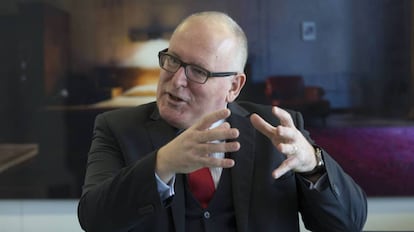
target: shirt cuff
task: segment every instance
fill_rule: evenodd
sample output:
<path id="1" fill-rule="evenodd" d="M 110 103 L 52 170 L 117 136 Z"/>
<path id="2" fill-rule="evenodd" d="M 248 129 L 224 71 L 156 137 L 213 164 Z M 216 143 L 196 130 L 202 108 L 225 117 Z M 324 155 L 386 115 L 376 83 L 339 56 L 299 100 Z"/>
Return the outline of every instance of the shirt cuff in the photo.
<path id="1" fill-rule="evenodd" d="M 156 180 L 157 184 L 157 189 L 160 195 L 161 200 L 164 201 L 171 197 L 175 194 L 174 190 L 175 176 L 167 183 L 164 183 L 159 176 L 155 173 Z"/>
<path id="2" fill-rule="evenodd" d="M 316 190 L 320 192 L 321 191 L 325 188 L 327 181 L 327 173 L 324 173 L 314 184 L 313 182 L 309 180 L 304 177 L 301 177 L 301 179 L 302 179 L 307 183 L 309 190 Z"/>

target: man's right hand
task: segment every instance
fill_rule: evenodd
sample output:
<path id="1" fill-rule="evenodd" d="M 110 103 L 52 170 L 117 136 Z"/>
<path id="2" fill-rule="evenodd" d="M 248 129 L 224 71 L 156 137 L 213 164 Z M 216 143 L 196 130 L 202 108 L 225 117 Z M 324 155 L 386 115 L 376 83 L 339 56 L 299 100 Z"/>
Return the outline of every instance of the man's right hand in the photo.
<path id="1" fill-rule="evenodd" d="M 216 140 L 223 141 L 236 139 L 239 135 L 239 131 L 235 128 L 231 128 L 229 123 L 225 122 L 216 128 L 209 129 L 212 124 L 220 120 L 224 120 L 230 116 L 231 112 L 227 109 L 223 109 L 207 115 L 167 144 L 159 149 L 157 156 L 156 166 L 155 170 L 158 176 L 166 183 L 177 173 L 189 173 L 194 171 L 203 167 L 216 167 L 229 168 L 234 166 L 234 160 L 227 158 L 218 158 L 210 157 L 209 154 L 214 153 L 219 153 L 234 152 L 240 150 L 240 144 L 236 141 L 217 143 L 211 143 Z"/>

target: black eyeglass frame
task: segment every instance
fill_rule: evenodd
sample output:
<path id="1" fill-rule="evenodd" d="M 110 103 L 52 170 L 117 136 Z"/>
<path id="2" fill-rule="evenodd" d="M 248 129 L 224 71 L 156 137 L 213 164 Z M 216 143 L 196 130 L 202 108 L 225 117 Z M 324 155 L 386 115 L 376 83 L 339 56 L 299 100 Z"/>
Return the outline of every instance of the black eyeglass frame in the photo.
<path id="1" fill-rule="evenodd" d="M 158 54 L 159 62 L 159 66 L 163 69 L 168 72 L 174 73 L 177 72 L 180 67 L 184 67 L 185 73 L 187 79 L 196 83 L 202 84 L 206 83 L 209 78 L 212 77 L 226 77 L 239 74 L 237 73 L 239 72 L 211 72 L 197 65 L 186 63 L 181 60 L 177 57 L 171 54 L 167 53 L 168 49 L 168 48 L 161 50 Z M 200 82 L 192 79 L 188 77 L 187 72 L 187 68 L 185 68 L 189 65 L 194 66 L 206 72 L 207 75 L 205 80 L 204 82 Z M 161 63 L 161 56 L 164 55 L 170 56 L 176 59 L 180 64 L 175 72 L 171 72 L 171 71 L 165 69 Z"/>

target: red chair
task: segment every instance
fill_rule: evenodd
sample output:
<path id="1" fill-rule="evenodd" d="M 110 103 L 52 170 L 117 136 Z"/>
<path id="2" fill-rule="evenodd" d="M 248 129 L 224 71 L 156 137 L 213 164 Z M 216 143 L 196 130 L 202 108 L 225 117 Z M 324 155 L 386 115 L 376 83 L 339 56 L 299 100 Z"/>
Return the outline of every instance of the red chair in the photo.
<path id="1" fill-rule="evenodd" d="M 322 87 L 316 86 L 305 86 L 303 78 L 297 75 L 292 75 L 290 76 L 272 76 L 267 78 L 265 84 L 265 94 L 272 105 L 301 112 L 305 118 L 314 117 L 320 117 L 325 125 L 326 118 L 330 112 L 330 105 L 329 101 L 323 98 L 325 93 Z"/>

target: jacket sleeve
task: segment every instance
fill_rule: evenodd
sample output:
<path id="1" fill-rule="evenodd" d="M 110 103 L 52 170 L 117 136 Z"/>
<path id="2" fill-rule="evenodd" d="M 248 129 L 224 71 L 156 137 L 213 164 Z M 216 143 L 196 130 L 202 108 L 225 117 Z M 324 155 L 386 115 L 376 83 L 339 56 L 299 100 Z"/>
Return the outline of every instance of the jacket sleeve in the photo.
<path id="1" fill-rule="evenodd" d="M 88 156 L 87 168 L 83 192 L 78 205 L 78 217 L 82 228 L 87 231 L 127 231 L 146 218 L 146 217 L 163 208 L 157 189 L 154 171 L 156 156 L 156 151 L 148 154 L 139 160 L 127 165 L 124 157 L 121 152 L 121 146 L 105 118 L 105 114 L 97 116 L 95 123 L 94 133 L 90 150 Z"/>
<path id="2" fill-rule="evenodd" d="M 299 205 L 303 221 L 307 229 L 313 231 L 344 231 L 349 232 L 358 231 L 362 231 L 367 215 L 367 202 L 365 193 L 354 181 L 326 151 L 323 151 L 322 154 L 325 164 L 327 175 L 327 181 L 319 191 L 315 189 L 311 189 L 302 181 L 297 180 L 298 190 Z M 309 140 L 313 144 L 308 134 L 303 128 L 303 121 L 302 116 L 298 113 L 294 118 L 297 127 Z"/>

